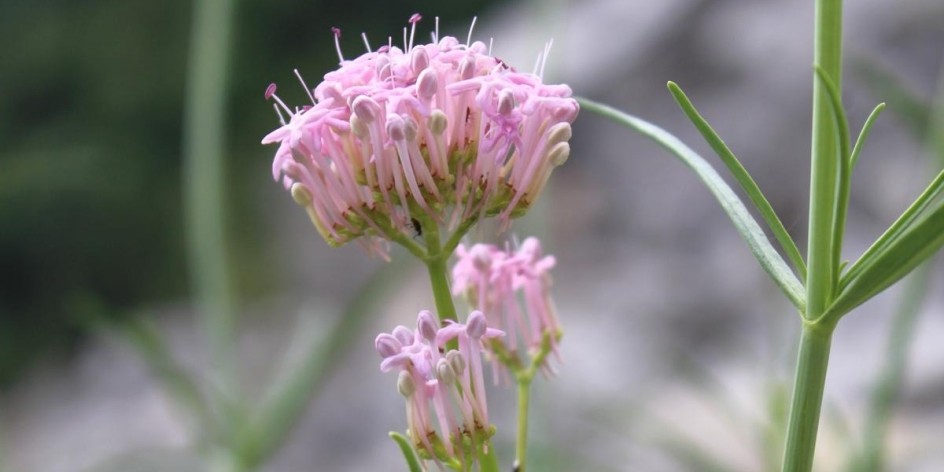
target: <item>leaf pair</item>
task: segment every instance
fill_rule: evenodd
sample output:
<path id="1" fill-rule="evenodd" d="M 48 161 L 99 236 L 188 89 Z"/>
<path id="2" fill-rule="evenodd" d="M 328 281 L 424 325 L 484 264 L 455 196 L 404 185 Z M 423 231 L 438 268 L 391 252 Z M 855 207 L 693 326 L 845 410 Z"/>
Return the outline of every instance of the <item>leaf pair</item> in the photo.
<path id="1" fill-rule="evenodd" d="M 804 313 L 806 304 L 804 286 L 768 240 L 767 236 L 739 198 L 708 162 L 672 134 L 646 121 L 608 106 L 585 99 L 578 99 L 582 107 L 610 119 L 651 139 L 674 155 L 695 172 L 716 198 L 761 265 L 797 309 Z M 801 276 L 805 271 L 805 266 L 794 243 L 747 172 L 738 164 L 732 170 L 738 178 L 770 224 L 770 217 L 777 221 L 772 226 L 778 239 L 785 247 Z M 675 84 L 670 83 L 669 87 L 677 97 L 683 97 L 680 103 L 690 116 L 705 136 L 710 136 L 709 142 L 727 162 L 737 163 L 736 159 L 723 142 L 697 113 Z"/>
<path id="2" fill-rule="evenodd" d="M 935 203 L 936 198 L 944 188 L 944 173 L 940 174 L 918 199 L 866 253 L 844 273 L 840 274 L 840 260 L 851 176 L 873 124 L 885 105 L 880 103 L 868 117 L 854 145 L 850 146 L 848 124 L 837 89 L 821 69 L 817 68 L 816 72 L 829 97 L 835 127 L 839 173 L 837 190 L 833 202 L 835 215 L 831 229 L 832 247 L 831 257 L 835 271 L 832 275 L 836 289 L 829 307 L 823 317 L 836 319 L 891 285 L 935 253 L 944 245 L 944 203 Z M 651 139 L 674 155 L 695 172 L 719 202 L 759 263 L 787 297 L 802 314 L 806 315 L 806 293 L 805 289 L 806 265 L 798 248 L 755 181 L 720 137 L 697 111 L 688 98 L 675 83 L 669 82 L 668 88 L 684 112 L 728 168 L 766 223 L 793 266 L 793 271 L 771 244 L 760 226 L 747 210 L 744 204 L 708 162 L 674 136 L 657 126 L 608 106 L 585 99 L 579 100 L 583 108 L 611 119 Z"/>
<path id="3" fill-rule="evenodd" d="M 944 172 L 938 174 L 918 198 L 843 275 L 839 273 L 839 265 L 852 170 L 856 164 L 864 143 L 875 120 L 884 107 L 884 103 L 878 105 L 869 116 L 851 151 L 848 146 L 849 139 L 847 121 L 837 88 L 821 68 L 816 67 L 815 71 L 829 98 L 839 146 L 840 170 L 835 212 L 836 216 L 833 229 L 833 247 L 834 265 L 836 269 L 837 291 L 830 306 L 822 316 L 824 320 L 835 320 L 884 290 L 899 280 L 937 252 L 944 243 L 944 203 L 936 200 L 944 188 Z"/>

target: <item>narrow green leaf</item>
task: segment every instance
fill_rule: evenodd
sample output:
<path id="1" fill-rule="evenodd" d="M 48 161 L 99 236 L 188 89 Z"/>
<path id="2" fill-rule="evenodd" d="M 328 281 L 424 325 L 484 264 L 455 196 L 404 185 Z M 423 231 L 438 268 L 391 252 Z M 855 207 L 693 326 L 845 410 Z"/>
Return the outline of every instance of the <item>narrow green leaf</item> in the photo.
<path id="1" fill-rule="evenodd" d="M 806 275 L 806 265 L 798 248 L 765 196 L 749 173 L 722 139 L 698 111 L 676 83 L 669 81 L 668 88 L 679 105 L 708 143 L 721 159 L 754 204 L 790 260 L 800 279 L 805 281 Z"/>
<path id="2" fill-rule="evenodd" d="M 805 294 L 804 287 L 770 243 L 763 231 L 734 192 L 707 161 L 673 135 L 655 125 L 611 107 L 582 98 L 577 99 L 583 108 L 612 120 L 649 138 L 673 154 L 694 171 L 716 198 L 750 248 L 756 259 L 788 298 L 801 312 L 805 312 Z"/>
<path id="3" fill-rule="evenodd" d="M 935 199 L 944 189 L 944 172 L 942 170 L 916 200 L 912 204 L 863 254 L 848 270 L 840 280 L 840 291 L 844 290 L 846 285 L 860 275 L 865 268 L 873 264 L 875 259 L 881 255 L 886 249 L 890 245 L 928 208 Z"/>
<path id="4" fill-rule="evenodd" d="M 848 282 L 823 317 L 838 318 L 887 288 L 909 273 L 916 267 L 936 253 L 944 244 L 944 202 L 929 214 L 909 227 L 866 265 L 855 278 Z"/>
<path id="5" fill-rule="evenodd" d="M 829 99 L 831 113 L 833 117 L 835 134 L 838 145 L 838 186 L 836 190 L 831 237 L 833 280 L 838 280 L 840 275 L 840 265 L 845 226 L 850 191 L 851 177 L 848 122 L 837 86 L 828 76 L 822 68 L 816 65 L 814 71 L 817 78 L 823 86 Z"/>
<path id="6" fill-rule="evenodd" d="M 390 431 L 389 437 L 394 440 L 399 447 L 407 463 L 410 472 L 422 472 L 422 469 L 409 441 L 405 436 L 397 432 Z"/>
<path id="7" fill-rule="evenodd" d="M 864 124 L 858 136 L 849 158 L 850 164 L 850 169 L 854 169 L 856 165 L 862 149 L 868 137 L 872 127 L 878 116 L 887 106 L 884 102 L 877 105 L 870 114 Z"/>

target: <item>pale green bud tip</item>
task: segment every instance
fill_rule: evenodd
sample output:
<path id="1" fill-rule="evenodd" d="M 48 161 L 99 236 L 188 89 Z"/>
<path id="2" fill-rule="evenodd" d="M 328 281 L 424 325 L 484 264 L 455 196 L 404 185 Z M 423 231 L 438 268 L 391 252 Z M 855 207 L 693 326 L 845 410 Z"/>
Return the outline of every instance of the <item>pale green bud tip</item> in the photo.
<path id="1" fill-rule="evenodd" d="M 438 109 L 433 111 L 430 115 L 428 119 L 428 126 L 431 132 L 437 135 L 442 134 L 445 130 L 447 126 L 448 121 L 445 113 Z"/>
<path id="2" fill-rule="evenodd" d="M 548 141 L 551 145 L 569 141 L 572 136 L 572 128 L 570 124 L 571 123 L 564 122 L 554 125 L 549 132 Z"/>
<path id="3" fill-rule="evenodd" d="M 559 166 L 565 163 L 569 156 L 570 150 L 569 144 L 566 142 L 561 142 L 553 147 L 549 154 L 549 159 L 551 163 L 555 166 Z"/>
<path id="4" fill-rule="evenodd" d="M 456 382 L 456 373 L 446 358 L 440 358 L 436 366 L 436 371 L 437 379 L 443 384 L 450 385 Z"/>
<path id="5" fill-rule="evenodd" d="M 397 384 L 397 388 L 399 393 L 406 398 L 409 398 L 415 393 L 416 387 L 412 377 L 408 371 L 404 370 L 399 373 Z"/>
<path id="6" fill-rule="evenodd" d="M 459 351 L 451 350 L 446 355 L 446 359 L 456 374 L 457 375 L 462 375 L 466 367 L 466 363 L 464 358 Z"/>
<path id="7" fill-rule="evenodd" d="M 299 205 L 305 207 L 309 206 L 312 202 L 312 196 L 310 192 L 303 184 L 299 183 L 294 183 L 291 188 L 291 194 L 294 201 Z"/>

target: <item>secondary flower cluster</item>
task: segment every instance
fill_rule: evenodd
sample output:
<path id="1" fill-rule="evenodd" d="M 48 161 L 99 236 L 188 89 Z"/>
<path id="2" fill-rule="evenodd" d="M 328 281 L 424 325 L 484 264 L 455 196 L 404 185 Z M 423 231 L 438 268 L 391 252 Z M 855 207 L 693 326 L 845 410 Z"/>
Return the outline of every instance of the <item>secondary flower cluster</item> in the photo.
<path id="1" fill-rule="evenodd" d="M 431 44 L 413 46 L 412 38 L 419 15 L 413 15 L 410 41 L 402 49 L 388 44 L 349 61 L 342 58 L 339 69 L 328 73 L 312 91 L 305 86 L 312 104 L 291 110 L 276 96 L 274 83 L 266 91 L 266 98 L 274 98 L 289 117 L 288 122 L 263 138 L 262 143 L 280 143 L 272 165 L 274 179 L 281 179 L 297 203 L 305 208 L 318 231 L 330 245 L 339 245 L 363 236 L 368 247 L 379 251 L 381 240 L 414 234 L 417 221 L 450 225 L 473 222 L 486 215 L 498 215 L 506 228 L 510 219 L 523 213 L 540 194 L 553 168 L 563 163 L 570 153 L 571 124 L 579 110 L 568 86 L 543 84 L 540 74 L 519 72 L 494 56 L 482 41 L 464 45 L 455 38 L 434 36 Z"/>
<path id="2" fill-rule="evenodd" d="M 551 278 L 550 273 L 556 262 L 553 256 L 544 256 L 540 243 L 536 238 L 528 237 L 515 251 L 510 248 L 502 249 L 494 245 L 476 244 L 468 248 L 462 245 L 457 248 L 457 261 L 453 269 L 453 291 L 456 295 L 465 294 L 474 306 L 486 314 L 490 325 L 501 327 L 508 334 L 500 340 L 504 348 L 514 354 L 518 351 L 518 342 L 522 343 L 532 357 L 548 349 L 555 352 L 561 330 L 550 295 Z M 551 368 L 545 361 L 539 365 L 549 373 Z"/>
<path id="3" fill-rule="evenodd" d="M 443 327 L 429 311 L 422 311 L 418 314 L 416 330 L 399 325 L 390 333 L 380 334 L 375 341 L 375 347 L 383 359 L 380 366 L 383 373 L 399 369 L 398 390 L 407 400 L 408 434 L 414 446 L 424 458 L 443 462 L 460 461 L 470 455 L 469 446 L 475 451 L 491 435 L 481 361 L 484 341 L 505 336 L 502 331 L 488 327 L 485 317 L 480 311 L 472 311 L 465 324 L 449 322 Z M 458 350 L 443 352 L 449 340 L 457 339 Z"/>

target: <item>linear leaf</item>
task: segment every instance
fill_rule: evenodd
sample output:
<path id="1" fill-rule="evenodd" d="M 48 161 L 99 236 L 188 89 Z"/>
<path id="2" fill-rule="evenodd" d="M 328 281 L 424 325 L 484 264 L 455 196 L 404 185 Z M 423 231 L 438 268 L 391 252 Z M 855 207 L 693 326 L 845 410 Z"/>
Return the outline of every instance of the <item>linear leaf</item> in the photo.
<path id="1" fill-rule="evenodd" d="M 407 463 L 410 472 L 422 472 L 422 469 L 409 441 L 405 436 L 397 432 L 390 432 L 389 434 L 390 438 L 394 440 L 399 447 Z"/>
<path id="2" fill-rule="evenodd" d="M 879 114 L 886 108 L 886 104 L 884 102 L 878 104 L 873 110 L 865 121 L 851 152 L 849 159 L 850 163 L 850 169 L 854 169 L 864 144 L 868 138 L 871 129 Z"/>
<path id="3" fill-rule="evenodd" d="M 832 233 L 832 267 L 834 271 L 834 280 L 839 280 L 841 256 L 850 191 L 851 177 L 848 122 L 841 100 L 839 89 L 822 68 L 817 65 L 814 69 L 816 77 L 823 85 L 828 97 L 835 127 L 836 141 L 838 145 L 839 173 L 834 205 L 834 215 Z"/>
<path id="4" fill-rule="evenodd" d="M 689 99 L 676 83 L 669 81 L 668 88 L 679 105 L 708 143 L 721 159 L 754 204 L 790 260 L 802 280 L 806 279 L 806 265 L 798 248 L 767 199 L 747 170 L 740 162 L 723 140 L 713 129 L 707 121 L 697 110 Z"/>
<path id="5" fill-rule="evenodd" d="M 583 108 L 612 120 L 649 138 L 673 154 L 694 171 L 716 198 L 762 267 L 780 288 L 787 297 L 801 312 L 805 312 L 805 291 L 803 286 L 770 243 L 763 231 L 734 192 L 707 161 L 673 135 L 655 125 L 606 105 L 581 98 L 577 99 Z"/>
<path id="6" fill-rule="evenodd" d="M 860 275 L 865 268 L 873 264 L 875 259 L 881 255 L 931 204 L 944 189 L 944 171 L 941 171 L 916 200 L 912 204 L 865 252 L 847 271 L 840 280 L 840 290 L 843 290 L 846 285 Z"/>
<path id="7" fill-rule="evenodd" d="M 823 317 L 838 318 L 887 288 L 909 273 L 916 267 L 936 253 L 944 243 L 944 202 L 929 214 L 908 228 L 865 266 L 858 275 L 845 286 Z"/>

